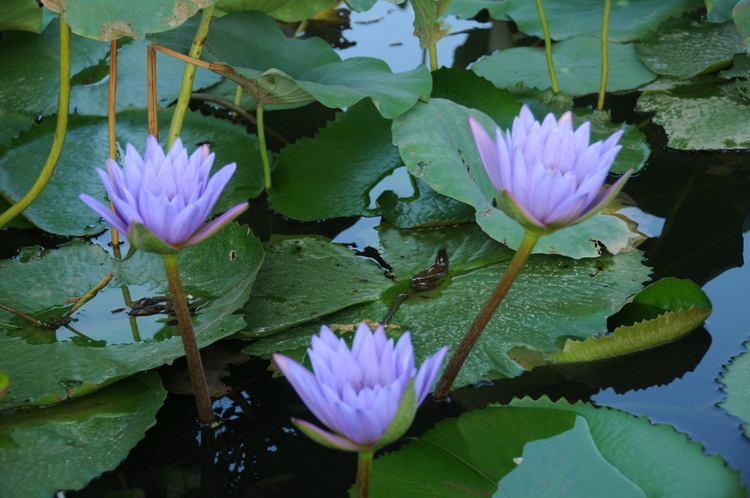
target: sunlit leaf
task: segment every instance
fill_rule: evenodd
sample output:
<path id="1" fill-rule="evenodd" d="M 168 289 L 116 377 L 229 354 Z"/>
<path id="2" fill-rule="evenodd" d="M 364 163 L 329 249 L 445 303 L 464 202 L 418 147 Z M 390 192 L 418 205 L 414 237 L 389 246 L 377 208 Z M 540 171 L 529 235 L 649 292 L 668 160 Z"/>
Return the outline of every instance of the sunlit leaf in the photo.
<path id="1" fill-rule="evenodd" d="M 112 2 L 108 0 L 42 0 L 42 4 L 51 10 L 60 13 L 73 32 L 79 35 L 105 41 L 109 41 L 125 37 L 142 38 L 148 33 L 156 33 L 175 28 L 183 23 L 200 9 L 205 8 L 216 2 L 216 0 L 173 0 L 154 2 L 150 0 L 130 0 L 126 2 Z"/>
<path id="2" fill-rule="evenodd" d="M 28 325 L 25 320 L 0 310 L 0 322 L 25 327 L 20 331 L 14 328 L 0 328 L 0 363 L 13 381 L 0 406 L 50 404 L 93 391 L 122 377 L 159 366 L 184 354 L 178 327 L 169 324 L 167 315 L 131 318 L 123 311 L 111 312 L 143 297 L 166 297 L 167 291 L 163 263 L 157 255 L 139 252 L 124 261 L 113 259 L 99 246 L 76 241 L 57 249 L 44 252 L 41 256 L 30 256 L 0 262 L 0 302 L 43 321 L 52 314 L 60 319 L 72 304 L 65 304 L 72 298 L 79 297 L 110 271 L 116 276 L 105 289 L 72 316 L 79 320 L 56 330 L 48 330 Z M 179 256 L 184 288 L 198 307 L 194 325 L 199 345 L 203 347 L 244 327 L 245 323 L 241 315 L 232 315 L 246 300 L 263 257 L 260 243 L 247 228 L 234 223 L 200 244 L 185 249 Z M 121 251 L 128 253 L 126 244 Z"/>
<path id="3" fill-rule="evenodd" d="M 157 373 L 150 372 L 126 379 L 88 396 L 51 407 L 22 409 L 14 412 L 0 414 L 0 464 L 4 470 L 4 477 L 0 483 L 0 493 L 4 496 L 53 496 L 59 489 L 80 489 L 97 476 L 116 467 L 156 421 L 156 414 L 167 395 Z"/>
<path id="4" fill-rule="evenodd" d="M 435 44 L 449 33 L 452 26 L 444 20 L 448 8 L 452 0 L 411 0 L 411 5 L 414 10 L 415 18 L 414 24 L 415 28 L 414 34 L 420 39 L 420 48 L 425 48 Z"/>

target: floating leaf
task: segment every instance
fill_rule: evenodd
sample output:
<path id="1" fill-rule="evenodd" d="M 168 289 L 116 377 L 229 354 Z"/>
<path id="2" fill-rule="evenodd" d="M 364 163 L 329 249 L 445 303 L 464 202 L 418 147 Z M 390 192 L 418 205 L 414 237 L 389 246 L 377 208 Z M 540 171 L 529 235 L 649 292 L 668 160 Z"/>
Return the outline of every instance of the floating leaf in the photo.
<path id="1" fill-rule="evenodd" d="M 248 10 L 254 10 L 266 13 L 271 17 L 275 18 L 287 23 L 291 23 L 305 20 L 313 18 L 319 13 L 333 7 L 331 0 L 219 0 L 216 4 L 216 10 L 222 13 L 229 13 Z"/>
<path id="2" fill-rule="evenodd" d="M 40 35 L 23 32 L 14 32 L 4 33 L 0 45 L 0 57 L 3 62 L 3 69 L 0 73 L 0 101 L 7 111 L 21 111 L 32 116 L 53 114 L 57 109 L 57 101 L 59 89 L 59 20 L 53 20 Z M 105 57 L 109 50 L 109 45 L 74 35 L 71 38 L 71 62 L 70 73 L 74 76 L 88 67 L 95 66 Z"/>
<path id="3" fill-rule="evenodd" d="M 495 129 L 495 124 L 483 114 L 442 99 L 433 99 L 427 104 L 420 103 L 405 115 L 394 120 L 393 139 L 411 173 L 426 182 L 439 193 L 471 205 L 476 209 L 476 221 L 492 237 L 513 248 L 517 247 L 523 235 L 523 230 L 518 223 L 490 204 L 496 193 L 484 170 L 467 123 L 468 116 L 473 115 L 489 130 Z M 599 242 L 612 253 L 629 250 L 636 246 L 642 235 L 635 234 L 623 219 L 601 213 L 581 223 L 541 238 L 535 248 L 535 252 L 561 254 L 576 258 L 597 256 L 600 252 Z M 637 163 L 629 166 L 635 168 L 639 166 L 641 159 Z"/>
<path id="4" fill-rule="evenodd" d="M 592 50 L 592 45 L 597 47 L 601 44 L 598 38 L 587 36 L 578 36 L 553 45 L 552 51 L 555 68 L 560 90 L 573 95 L 582 95 L 598 92 L 601 74 L 601 55 L 599 50 Z M 529 86 L 544 89 L 551 88 L 551 83 L 544 48 L 515 47 L 500 51 L 479 60 L 470 69 L 501 87 L 507 87 L 523 82 Z M 638 58 L 632 44 L 609 43 L 609 70 L 607 90 L 613 92 L 634 89 L 654 79 L 655 75 L 648 70 Z"/>
<path id="5" fill-rule="evenodd" d="M 746 0 L 740 0 L 735 6 L 732 15 L 734 21 L 742 37 L 745 48 L 745 52 L 750 54 L 750 1 Z"/>
<path id="6" fill-rule="evenodd" d="M 82 192 L 104 201 L 105 194 L 104 187 L 94 169 L 104 167 L 108 141 L 106 118 L 70 115 L 65 148 L 50 182 L 35 202 L 24 211 L 24 216 L 38 227 L 48 232 L 67 235 L 89 235 L 102 232 L 107 225 L 100 223 L 98 215 L 85 207 L 78 197 Z M 199 113 L 187 113 L 181 137 L 186 147 L 192 151 L 200 144 L 208 142 L 216 155 L 214 171 L 227 164 L 236 161 L 238 169 L 215 208 L 216 211 L 225 210 L 258 194 L 262 189 L 262 171 L 258 154 L 251 153 L 258 150 L 257 137 L 246 134 L 243 127 Z M 55 130 L 55 119 L 47 119 L 19 137 L 10 148 L 0 149 L 0 192 L 6 200 L 15 202 L 23 196 L 36 180 L 47 158 Z M 121 145 L 131 142 L 140 152 L 145 148 L 147 133 L 145 109 L 131 109 L 118 114 L 117 138 Z M 172 111 L 164 111 L 158 116 L 164 137 L 169 125 Z M 17 168 L 17 164 L 25 164 L 24 168 Z"/>
<path id="7" fill-rule="evenodd" d="M 375 108 L 368 103 L 362 103 L 354 106 L 344 113 L 339 113 L 335 121 L 319 132 L 315 139 L 304 139 L 287 147 L 279 154 L 277 164 L 273 172 L 273 188 L 269 193 L 269 200 L 273 209 L 291 218 L 306 221 L 348 216 L 371 215 L 369 193 L 384 175 L 402 164 L 398 151 L 391 143 L 391 121 L 381 117 Z"/>
<path id="8" fill-rule="evenodd" d="M 31 128 L 34 123 L 34 119 L 32 117 L 16 112 L 7 112 L 0 106 L 0 146 L 9 146 L 12 139 L 18 137 L 21 132 L 24 132 Z"/>
<path id="9" fill-rule="evenodd" d="M 247 328 L 242 332 L 243 336 L 257 337 L 271 334 L 356 304 L 377 300 L 382 292 L 393 283 L 384 276 L 382 269 L 370 261 L 356 257 L 351 250 L 318 237 L 302 237 L 285 238 L 275 241 L 267 247 L 265 258 L 249 300 L 240 310 L 246 314 Z"/>
<path id="10" fill-rule="evenodd" d="M 112 315 L 111 310 L 128 304 L 122 288 L 135 300 L 142 297 L 166 296 L 166 280 L 162 261 L 157 255 L 139 252 L 124 261 L 114 260 L 100 247 L 75 240 L 59 249 L 47 251 L 41 255 L 0 262 L 0 303 L 42 319 L 50 315 L 60 318 L 69 306 L 65 302 L 81 295 L 110 270 L 116 275 L 112 283 L 72 317 L 80 319 L 70 324 L 73 332 L 63 327 L 54 331 L 27 326 L 24 333 L 14 329 L 0 328 L 0 364 L 14 382 L 0 406 L 48 404 L 84 394 L 139 371 L 154 368 L 183 355 L 183 347 L 177 326 L 158 322 L 158 330 L 144 341 L 137 336 L 139 332 L 137 319 L 132 320 L 123 311 Z M 201 305 L 197 311 L 194 326 L 199 345 L 203 347 L 244 327 L 243 316 L 231 314 L 246 302 L 263 256 L 260 243 L 247 228 L 234 223 L 200 244 L 187 248 L 180 253 L 181 271 L 186 292 L 195 296 Z M 0 322 L 26 326 L 25 322 L 5 311 L 0 311 Z"/>
<path id="11" fill-rule="evenodd" d="M 609 40 L 619 43 L 638 40 L 648 33 L 657 30 L 662 23 L 672 17 L 679 17 L 682 13 L 691 11 L 704 6 L 703 0 L 674 0 L 667 2 L 660 0 L 612 1 L 609 19 Z M 555 40 L 565 40 L 579 35 L 600 36 L 604 4 L 599 0 L 580 0 L 573 2 L 562 0 L 545 0 L 543 4 L 548 22 L 551 37 Z M 508 0 L 501 2 L 469 2 L 454 0 L 453 4 L 466 4 L 475 5 L 476 12 L 483 7 L 488 8 L 492 18 L 502 20 L 507 17 L 515 22 L 521 32 L 542 38 L 543 34 L 536 3 L 523 0 Z M 474 16 L 467 7 L 462 7 L 463 15 L 468 18 Z"/>
<path id="12" fill-rule="evenodd" d="M 644 39 L 636 47 L 636 54 L 650 70 L 660 75 L 673 76 L 684 79 L 715 71 L 730 65 L 735 54 L 743 51 L 743 43 L 735 25 L 731 22 L 716 24 L 704 21 L 695 17 L 687 16 L 681 19 L 668 21 L 658 32 Z"/>
<path id="13" fill-rule="evenodd" d="M 459 224 L 474 221 L 474 209 L 470 206 L 438 193 L 423 181 L 418 178 L 413 178 L 417 188 L 418 198 L 402 200 L 392 191 L 386 191 L 378 197 L 377 202 L 379 208 L 386 219 L 398 228 L 420 228 Z"/>
<path id="14" fill-rule="evenodd" d="M 316 100 L 329 108 L 348 107 L 365 98 L 371 99 L 383 117 L 392 118 L 406 112 L 419 98 L 428 96 L 432 87 L 429 71 L 422 65 L 409 72 L 393 74 L 383 60 L 364 57 L 356 57 L 342 61 L 338 55 L 324 40 L 317 38 L 302 40 L 288 38 L 270 17 L 255 11 L 245 11 L 224 16 L 213 23 L 202 54 L 202 59 L 226 66 L 232 66 L 230 70 L 215 70 L 242 86 L 259 104 L 308 103 Z M 186 37 L 184 28 L 157 36 L 157 42 L 184 53 L 188 51 L 190 38 Z"/>
<path id="15" fill-rule="evenodd" d="M 115 40 L 123 37 L 142 38 L 148 33 L 156 33 L 175 28 L 183 23 L 200 9 L 210 6 L 217 0 L 174 0 L 155 2 L 148 0 L 132 0 L 114 3 L 107 0 L 41 0 L 44 6 L 55 12 L 61 13 L 62 18 L 70 25 L 72 31 L 79 35 L 99 40 L 108 41 Z"/>
<path id="16" fill-rule="evenodd" d="M 156 414 L 167 395 L 156 372 L 150 372 L 126 379 L 86 397 L 44 408 L 27 408 L 0 415 L 0 463 L 5 475 L 0 484 L 0 493 L 4 496 L 53 496 L 59 489 L 80 489 L 97 476 L 116 467 L 156 421 Z"/>
<path id="17" fill-rule="evenodd" d="M 624 325 L 617 328 L 609 335 L 588 338 L 583 341 L 567 340 L 563 349 L 547 355 L 547 359 L 556 362 L 577 362 L 598 360 L 618 355 L 642 350 L 676 340 L 686 335 L 697 327 L 710 315 L 712 306 L 704 292 L 691 281 L 670 277 L 655 282 L 639 293 L 630 304 L 631 308 L 637 306 L 638 310 L 646 310 L 646 319 L 640 320 L 632 325 Z"/>
<path id="18" fill-rule="evenodd" d="M 392 269 L 393 285 L 381 293 L 379 300 L 347 308 L 316 321 L 258 341 L 244 351 L 250 354 L 261 355 L 309 347 L 311 335 L 316 334 L 323 323 L 341 331 L 352 330 L 350 326 L 366 319 L 379 323 L 401 293 L 408 296 L 389 322 L 389 333 L 396 337 L 406 330 L 411 331 L 417 362 L 421 362 L 441 346 L 457 344 L 506 269 L 513 252 L 485 235 L 475 224 L 459 226 L 412 230 L 399 230 L 388 227 L 380 228 L 380 256 Z M 606 329 L 606 317 L 618 309 L 627 298 L 639 290 L 649 271 L 641 262 L 642 255 L 636 251 L 626 254 L 579 260 L 555 256 L 538 255 L 532 256 L 500 308 L 491 321 L 458 376 L 455 386 L 471 384 L 494 375 L 514 377 L 520 369 L 508 354 L 513 348 L 522 347 L 548 353 L 559 348 L 565 336 L 583 338 Z M 445 249 L 450 262 L 448 274 L 436 290 L 415 292 L 410 283 L 412 276 L 432 264 L 440 249 Z M 306 295 L 287 296 L 287 300 L 308 299 Z"/>
<path id="19" fill-rule="evenodd" d="M 719 380 L 724 384 L 723 390 L 726 392 L 726 398 L 717 405 L 723 408 L 729 413 L 741 419 L 745 436 L 750 438 L 750 398 L 747 394 L 750 389 L 750 354 L 748 351 L 750 348 L 750 341 L 744 344 L 746 351 L 735 357 L 734 357 Z"/>
<path id="20" fill-rule="evenodd" d="M 750 105 L 740 94 L 718 95 L 682 95 L 684 90 L 669 84 L 673 94 L 665 93 L 660 88 L 665 85 L 652 86 L 654 91 L 643 92 L 638 101 L 637 108 L 640 112 L 656 112 L 653 121 L 663 127 L 668 137 L 667 147 L 683 150 L 711 150 L 744 149 L 750 148 L 750 139 L 745 131 L 750 127 Z"/>
<path id="21" fill-rule="evenodd" d="M 406 445 L 397 451 L 377 458 L 373 464 L 371 491 L 372 497 L 404 495 L 442 497 L 481 494 L 497 496 L 595 496 L 603 494 L 617 496 L 745 496 L 738 473 L 727 468 L 721 457 L 704 455 L 701 444 L 692 442 L 669 425 L 653 425 L 644 417 L 637 418 L 624 412 L 578 403 L 571 405 L 564 400 L 552 403 L 546 397 L 535 402 L 528 398 L 513 401 L 510 407 L 493 406 L 441 421 L 419 439 L 409 439 Z"/>

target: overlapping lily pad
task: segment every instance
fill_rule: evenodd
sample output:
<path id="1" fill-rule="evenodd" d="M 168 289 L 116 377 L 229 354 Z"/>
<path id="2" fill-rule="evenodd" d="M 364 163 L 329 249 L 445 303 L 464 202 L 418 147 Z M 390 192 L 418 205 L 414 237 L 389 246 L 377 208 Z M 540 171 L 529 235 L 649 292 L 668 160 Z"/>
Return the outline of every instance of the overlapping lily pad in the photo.
<path id="1" fill-rule="evenodd" d="M 746 351 L 733 358 L 731 362 L 727 367 L 727 371 L 723 373 L 720 380 L 724 385 L 723 389 L 726 393 L 726 397 L 719 405 L 732 415 L 736 416 L 742 420 L 742 426 L 745 436 L 750 438 L 750 396 L 747 395 L 750 388 L 750 353 L 748 352 L 750 341 L 745 344 Z"/>
<path id="2" fill-rule="evenodd" d="M 203 60 L 232 67 L 230 71 L 216 70 L 221 74 L 231 79 L 241 86 L 261 105 L 319 102 L 330 108 L 348 107 L 366 98 L 371 99 L 383 117 L 392 118 L 405 112 L 421 97 L 425 98 L 430 94 L 431 82 L 429 71 L 422 65 L 408 72 L 393 74 L 383 60 L 364 57 L 356 57 L 342 61 L 338 54 L 321 38 L 302 40 L 288 38 L 270 17 L 255 11 L 243 11 L 224 16 L 214 22 L 202 54 Z M 191 39 L 189 26 L 156 36 L 158 43 L 187 54 Z"/>
<path id="3" fill-rule="evenodd" d="M 560 90 L 573 95 L 582 95 L 598 92 L 601 75 L 601 51 L 591 49 L 600 45 L 600 39 L 589 36 L 578 36 L 553 45 L 552 51 L 555 68 Z M 478 61 L 470 69 L 501 87 L 507 87 L 523 82 L 529 86 L 541 89 L 552 88 L 544 50 L 539 48 L 525 47 L 513 47 L 496 53 Z M 637 57 L 633 45 L 609 43 L 609 73 L 607 85 L 607 91 L 613 92 L 634 89 L 654 79 L 655 75 L 647 69 Z"/>
<path id="4" fill-rule="evenodd" d="M 443 497 L 476 494 L 499 496 L 559 496 L 569 494 L 576 496 L 654 496 L 677 497 L 690 495 L 738 497 L 746 495 L 738 474 L 727 467 L 721 457 L 705 455 L 699 443 L 691 442 L 668 425 L 653 425 L 644 417 L 637 418 L 627 413 L 580 403 L 572 405 L 563 400 L 553 403 L 546 398 L 536 401 L 526 398 L 513 401 L 510 407 L 494 406 L 442 421 L 418 439 L 410 439 L 406 446 L 395 452 L 378 458 L 374 462 L 371 493 L 373 497 L 398 495 Z"/>
<path id="5" fill-rule="evenodd" d="M 36 201 L 22 214 L 38 227 L 48 232 L 67 235 L 91 235 L 103 231 L 107 226 L 101 223 L 97 214 L 85 207 L 78 197 L 82 192 L 104 201 L 105 191 L 94 168 L 103 168 L 108 146 L 106 118 L 71 115 L 69 123 L 65 148 L 50 182 Z M 246 134 L 242 127 L 211 117 L 202 116 L 198 113 L 189 113 L 186 117 L 181 137 L 187 149 L 193 151 L 199 144 L 208 143 L 215 154 L 214 171 L 231 162 L 238 163 L 238 169 L 216 206 L 216 211 L 221 211 L 257 195 L 262 189 L 262 171 L 258 155 L 251 152 L 258 149 L 257 137 Z M 36 180 L 49 152 L 55 129 L 54 119 L 45 119 L 41 124 L 24 133 L 8 148 L 0 150 L 0 195 L 14 203 L 22 197 Z M 123 150 L 126 143 L 131 143 L 142 152 L 147 138 L 146 113 L 144 109 L 132 109 L 118 114 L 117 138 Z M 164 136 L 171 120 L 171 111 L 162 111 L 159 118 Z"/>
<path id="6" fill-rule="evenodd" d="M 408 297 L 389 322 L 389 332 L 397 336 L 405 330 L 411 331 L 417 361 L 422 361 L 443 345 L 456 345 L 499 280 L 513 254 L 511 250 L 488 237 L 475 224 L 431 229 L 401 230 L 385 227 L 380 229 L 381 256 L 392 269 L 394 283 L 375 301 L 323 316 L 320 320 L 263 339 L 244 350 L 250 354 L 265 355 L 278 351 L 300 350 L 310 345 L 310 336 L 318 332 L 321 324 L 326 324 L 341 332 L 353 331 L 352 326 L 365 319 L 380 322 L 399 294 L 405 293 Z M 641 253 L 635 252 L 592 259 L 577 260 L 556 256 L 533 256 L 488 326 L 458 377 L 455 386 L 470 384 L 491 376 L 515 376 L 520 368 L 507 354 L 514 348 L 523 347 L 547 353 L 559 348 L 565 337 L 583 338 L 606 330 L 606 318 L 621 306 L 629 296 L 639 290 L 649 271 L 641 262 Z M 411 277 L 432 264 L 439 249 L 445 248 L 449 259 L 448 273 L 436 290 L 418 292 L 409 286 Z M 306 296 L 286 296 L 292 302 Z"/>
<path id="7" fill-rule="evenodd" d="M 4 496 L 52 496 L 57 490 L 82 488 L 92 479 L 106 471 L 114 469 L 144 435 L 145 431 L 155 423 L 156 414 L 167 395 L 157 374 L 151 372 L 131 377 L 83 398 L 46 408 L 31 408 L 0 414 L 0 464 L 4 470 L 4 477 L 0 483 L 0 493 Z"/>
<path id="8" fill-rule="evenodd" d="M 490 236 L 514 248 L 519 245 L 524 229 L 490 203 L 496 193 L 484 170 L 467 124 L 468 116 L 473 115 L 490 131 L 497 126 L 481 112 L 471 110 L 446 100 L 433 99 L 427 104 L 419 104 L 406 114 L 393 122 L 393 139 L 411 173 L 428 183 L 439 193 L 469 204 L 475 208 L 477 222 Z M 567 255 L 576 258 L 597 256 L 600 252 L 599 242 L 612 253 L 630 250 L 641 240 L 641 235 L 633 232 L 625 221 L 617 217 L 599 214 L 582 223 L 556 232 L 539 240 L 535 252 Z M 642 157 L 638 157 L 629 167 L 638 168 L 642 163 Z M 632 160 L 635 156 L 625 156 Z"/>
<path id="9" fill-rule="evenodd" d="M 51 339 L 41 344 L 15 329 L 0 328 L 0 364 L 12 380 L 10 389 L 0 406 L 48 404 L 84 394 L 139 371 L 157 367 L 184 354 L 178 331 L 158 340 L 111 345 L 106 336 L 98 338 L 106 344 L 81 345 L 79 341 L 59 341 L 53 331 L 33 329 L 28 334 L 45 335 Z M 143 297 L 162 297 L 167 294 L 163 263 L 157 255 L 138 252 L 124 261 L 113 259 L 102 247 L 75 240 L 57 250 L 48 251 L 38 256 L 27 253 L 20 259 L 4 260 L 0 266 L 3 278 L 0 284 L 0 302 L 15 309 L 40 318 L 53 314 L 59 318 L 71 305 L 66 301 L 80 296 L 110 271 L 116 274 L 105 291 L 121 293 L 133 286 L 141 286 L 143 295 L 132 295 L 133 300 Z M 263 257 L 261 244 L 246 227 L 234 223 L 200 244 L 184 250 L 179 257 L 185 290 L 204 302 L 197 312 L 194 325 L 200 347 L 205 346 L 244 327 L 242 316 L 231 314 L 246 301 Z M 26 322 L 5 311 L 0 311 L 0 322 L 26 327 Z M 131 322 L 125 314 L 119 314 L 119 327 L 131 336 Z M 87 319 L 84 312 L 73 314 L 83 321 Z M 103 322 L 105 332 L 113 325 Z M 95 298 L 87 306 L 98 306 Z"/>

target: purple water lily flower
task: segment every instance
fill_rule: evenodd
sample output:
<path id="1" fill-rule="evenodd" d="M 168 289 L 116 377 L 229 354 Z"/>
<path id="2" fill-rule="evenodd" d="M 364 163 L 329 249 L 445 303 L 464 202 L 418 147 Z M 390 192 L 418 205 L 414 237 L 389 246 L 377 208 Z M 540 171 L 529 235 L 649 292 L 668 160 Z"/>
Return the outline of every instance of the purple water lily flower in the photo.
<path id="1" fill-rule="evenodd" d="M 444 347 L 425 361 L 419 370 L 415 368 L 413 351 L 409 333 L 403 334 L 395 345 L 393 339 L 388 339 L 381 325 L 372 333 L 366 324 L 362 322 L 357 329 L 351 349 L 326 326 L 321 327 L 320 336 L 312 336 L 312 347 L 307 351 L 315 373 L 282 354 L 274 354 L 274 360 L 307 406 L 318 419 L 334 433 L 329 432 L 305 421 L 292 419 L 296 426 L 315 441 L 330 447 L 350 451 L 373 451 L 400 438 L 411 424 L 417 408 L 430 391 L 448 349 Z"/>
<path id="2" fill-rule="evenodd" d="M 605 140 L 590 144 L 590 126 L 588 122 L 574 130 L 571 112 L 566 112 L 557 122 L 553 114 L 549 113 L 541 124 L 535 120 L 529 108 L 524 105 L 510 130 L 504 133 L 496 127 L 494 142 L 482 126 L 473 118 L 469 117 L 469 124 L 487 175 L 498 192 L 496 199 L 498 207 L 522 224 L 526 230 L 541 235 L 578 223 L 601 211 L 619 191 L 633 170 L 629 171 L 607 190 L 601 189 L 617 153 L 622 147 L 616 144 L 624 132 L 618 131 Z"/>
<path id="3" fill-rule="evenodd" d="M 115 210 L 114 212 L 107 206 L 87 195 L 79 195 L 82 200 L 114 228 L 127 235 L 132 244 L 139 249 L 165 254 L 174 252 L 202 241 L 235 218 L 248 207 L 248 203 L 239 204 L 209 223 L 205 222 L 223 190 L 236 168 L 235 162 L 227 165 L 210 178 L 210 172 L 215 156 L 205 144 L 189 156 L 180 139 L 176 140 L 166 156 L 155 137 L 149 135 L 144 156 L 140 155 L 132 145 L 127 144 L 123 170 L 111 159 L 106 160 L 107 171 L 97 170 Z"/>

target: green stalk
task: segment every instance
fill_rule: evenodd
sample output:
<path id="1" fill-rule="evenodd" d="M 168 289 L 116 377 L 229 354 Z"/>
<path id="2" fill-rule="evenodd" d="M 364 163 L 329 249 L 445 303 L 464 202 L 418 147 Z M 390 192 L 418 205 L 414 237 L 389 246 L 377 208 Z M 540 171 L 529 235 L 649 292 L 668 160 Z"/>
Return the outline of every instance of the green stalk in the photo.
<path id="1" fill-rule="evenodd" d="M 59 71 L 60 87 L 58 98 L 57 122 L 52 146 L 46 162 L 39 176 L 32 187 L 21 199 L 0 215 L 0 229 L 29 206 L 41 193 L 46 186 L 54 171 L 62 151 L 64 145 L 67 129 L 70 94 L 70 26 L 60 17 L 60 67 Z"/>
<path id="2" fill-rule="evenodd" d="M 241 86 L 237 85 L 237 86 L 234 99 L 234 105 L 239 108 L 241 106 L 241 102 L 243 94 L 243 89 Z M 235 112 L 232 117 L 232 122 L 236 122 L 239 116 L 238 113 Z"/>
<path id="3" fill-rule="evenodd" d="M 526 263 L 534 247 L 540 236 L 526 231 L 519 247 L 499 283 L 478 314 L 453 354 L 437 384 L 433 395 L 433 399 L 442 399 L 446 398 L 463 364 L 491 318 Z"/>
<path id="4" fill-rule="evenodd" d="M 199 350 L 180 277 L 177 254 L 162 255 L 172 298 L 172 302 L 180 329 L 187 362 L 190 379 L 194 389 L 200 422 L 205 425 L 213 424 L 215 420 L 206 379 Z"/>
<path id="5" fill-rule="evenodd" d="M 552 42 L 545 12 L 542 4 L 542 0 L 536 0 L 537 8 L 542 26 L 545 45 L 546 59 L 551 81 L 553 91 L 558 94 L 559 88 L 558 84 L 552 56 Z"/>
<path id="6" fill-rule="evenodd" d="M 186 63 L 184 71 L 180 90 L 169 132 L 168 139 L 167 149 L 170 149 L 175 140 L 179 137 L 191 96 L 193 83 L 195 76 L 196 66 L 191 63 Z M 199 59 L 204 45 L 207 38 L 214 8 L 213 4 L 203 9 L 201 21 L 193 41 L 188 55 L 192 58 Z"/>
<path id="7" fill-rule="evenodd" d="M 597 107 L 598 110 L 603 110 L 604 106 L 609 67 L 608 48 L 608 29 L 611 6 L 611 0 L 605 0 L 602 25 L 601 36 L 602 71 Z"/>
<path id="8" fill-rule="evenodd" d="M 374 452 L 370 451 L 363 451 L 358 453 L 358 461 L 356 483 L 356 498 L 368 498 L 370 485 L 372 464 Z"/>
<path id="9" fill-rule="evenodd" d="M 430 64 L 430 70 L 433 72 L 438 69 L 438 59 L 437 55 L 436 44 L 435 43 L 428 45 Z"/>
<path id="10" fill-rule="evenodd" d="M 265 187 L 266 191 L 270 190 L 272 185 L 271 180 L 271 175 L 270 164 L 265 137 L 264 122 L 264 105 L 258 104 L 256 108 L 256 114 L 257 132 L 259 141 L 261 157 L 264 171 Z"/>

